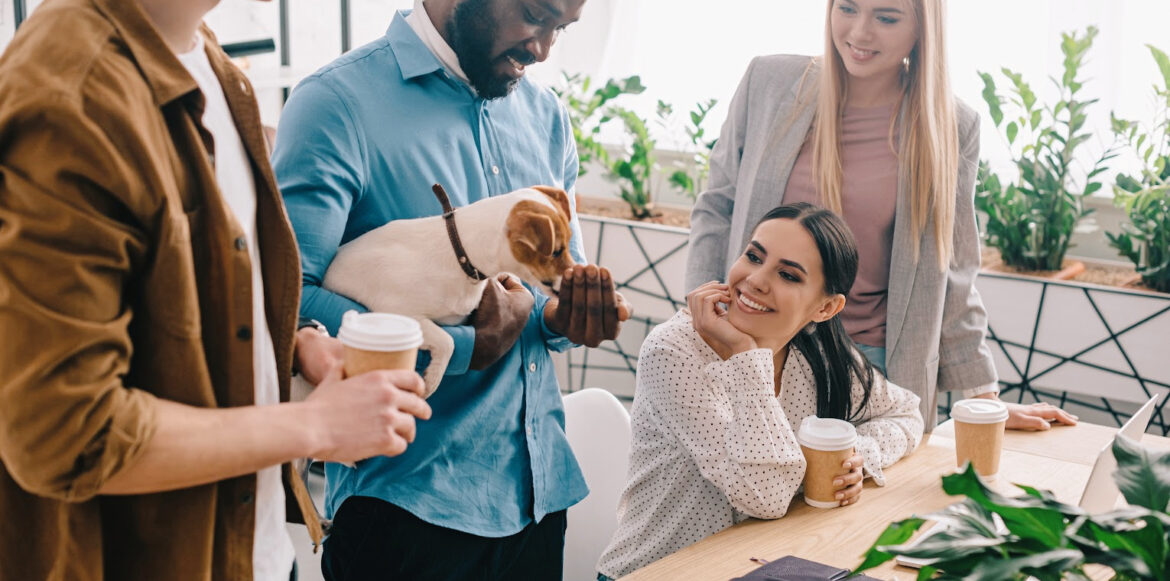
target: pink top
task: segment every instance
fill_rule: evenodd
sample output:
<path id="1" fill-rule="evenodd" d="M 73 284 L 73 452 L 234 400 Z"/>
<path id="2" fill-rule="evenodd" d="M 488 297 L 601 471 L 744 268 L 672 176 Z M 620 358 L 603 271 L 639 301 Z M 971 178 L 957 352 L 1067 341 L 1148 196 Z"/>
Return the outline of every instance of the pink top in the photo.
<path id="1" fill-rule="evenodd" d="M 888 285 L 898 184 L 898 160 L 890 139 L 890 125 L 895 105 L 877 107 L 846 108 L 842 122 L 843 216 L 856 238 L 859 254 L 859 269 L 841 318 L 846 329 L 856 343 L 885 348 Z M 823 206 L 813 177 L 811 139 L 807 139 L 796 160 L 783 199 L 784 203 L 803 201 Z"/>

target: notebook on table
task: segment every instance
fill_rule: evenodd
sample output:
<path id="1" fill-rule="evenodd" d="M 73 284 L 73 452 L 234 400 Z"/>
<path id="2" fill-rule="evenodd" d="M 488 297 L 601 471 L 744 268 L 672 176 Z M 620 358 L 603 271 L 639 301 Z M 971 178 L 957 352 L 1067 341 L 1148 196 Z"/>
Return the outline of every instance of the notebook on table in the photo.
<path id="1" fill-rule="evenodd" d="M 733 579 L 730 581 L 838 581 L 846 579 L 867 581 L 879 581 L 873 578 L 863 575 L 848 577 L 850 570 L 834 567 L 793 556 L 786 556 L 763 565 L 744 576 Z"/>

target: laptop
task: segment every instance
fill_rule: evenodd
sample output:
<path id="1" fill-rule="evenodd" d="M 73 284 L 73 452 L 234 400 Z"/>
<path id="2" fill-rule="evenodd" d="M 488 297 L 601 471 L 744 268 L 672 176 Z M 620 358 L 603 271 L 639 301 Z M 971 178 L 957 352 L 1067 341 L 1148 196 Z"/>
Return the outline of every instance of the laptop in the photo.
<path id="1" fill-rule="evenodd" d="M 1120 491 L 1113 479 L 1113 473 L 1117 468 L 1117 463 L 1112 451 L 1113 440 L 1110 440 L 1099 452 L 1077 506 L 1092 514 L 1110 511 L 1115 508 Z M 1118 434 L 1125 436 L 1139 443 L 1156 409 L 1158 396 L 1153 396 L 1119 429 Z M 933 561 L 930 560 L 896 556 L 896 564 L 917 569 Z M 945 525 L 937 523 L 914 541 L 916 543 L 946 529 Z M 992 514 L 1000 534 L 1008 531 L 999 516 Z"/>
<path id="2" fill-rule="evenodd" d="M 1112 477 L 1118 466 L 1112 451 L 1112 439 L 1099 452 L 1086 485 L 1082 493 L 1078 506 L 1091 514 L 1106 512 L 1115 508 L 1120 491 Z M 1140 442 L 1156 409 L 1158 396 L 1152 396 L 1117 432 L 1136 442 Z"/>

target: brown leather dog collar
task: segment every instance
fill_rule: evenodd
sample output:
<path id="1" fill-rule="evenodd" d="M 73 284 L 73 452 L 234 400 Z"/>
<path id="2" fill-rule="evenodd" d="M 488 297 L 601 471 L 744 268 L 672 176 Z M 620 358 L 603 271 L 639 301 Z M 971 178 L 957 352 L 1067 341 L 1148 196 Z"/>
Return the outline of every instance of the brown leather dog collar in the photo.
<path id="1" fill-rule="evenodd" d="M 455 210 L 451 205 L 447 194 L 442 186 L 437 183 L 433 185 L 432 190 L 438 199 L 443 209 L 443 217 L 451 244 L 461 268 L 471 278 L 476 281 L 485 281 L 488 277 L 472 265 L 462 244 L 457 231 L 455 221 Z"/>

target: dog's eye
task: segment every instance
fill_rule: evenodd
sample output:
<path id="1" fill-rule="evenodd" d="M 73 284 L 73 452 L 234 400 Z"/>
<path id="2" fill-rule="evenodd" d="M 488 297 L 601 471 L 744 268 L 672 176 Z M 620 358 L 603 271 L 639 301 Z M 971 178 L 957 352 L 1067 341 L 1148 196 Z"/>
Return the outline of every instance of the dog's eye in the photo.
<path id="1" fill-rule="evenodd" d="M 564 248 L 560 248 L 556 250 L 555 250 L 552 255 L 554 258 L 558 258 L 563 254 Z"/>

